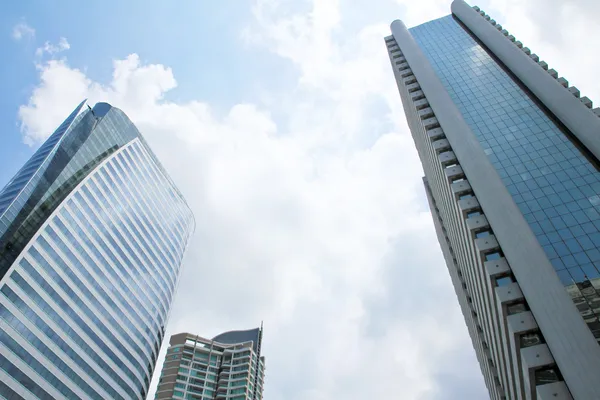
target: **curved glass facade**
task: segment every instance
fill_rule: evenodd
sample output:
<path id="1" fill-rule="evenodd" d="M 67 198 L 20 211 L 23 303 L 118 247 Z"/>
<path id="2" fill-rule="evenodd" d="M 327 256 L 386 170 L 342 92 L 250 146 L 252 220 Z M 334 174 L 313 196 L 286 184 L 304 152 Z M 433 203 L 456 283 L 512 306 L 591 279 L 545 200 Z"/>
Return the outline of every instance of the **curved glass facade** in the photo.
<path id="1" fill-rule="evenodd" d="M 261 328 L 255 328 L 255 329 L 239 331 L 229 331 L 215 336 L 212 340 L 219 343 L 228 344 L 242 343 L 251 341 L 253 342 L 255 351 L 257 351 L 260 345 L 260 341 L 262 333 Z"/>
<path id="2" fill-rule="evenodd" d="M 24 397 L 83 399 L 141 399 L 145 397 L 163 337 L 185 250 L 194 227 L 193 216 L 185 201 L 132 123 L 123 112 L 104 103 L 77 115 L 82 103 L 62 126 L 68 125 L 56 140 L 54 135 L 43 145 L 45 158 L 36 153 L 36 170 L 2 214 L 0 271 L 0 379 L 8 389 L 0 388 L 0 393 L 16 393 Z M 22 171 L 34 168 L 26 165 L 0 194 L 1 198 L 27 175 Z"/>

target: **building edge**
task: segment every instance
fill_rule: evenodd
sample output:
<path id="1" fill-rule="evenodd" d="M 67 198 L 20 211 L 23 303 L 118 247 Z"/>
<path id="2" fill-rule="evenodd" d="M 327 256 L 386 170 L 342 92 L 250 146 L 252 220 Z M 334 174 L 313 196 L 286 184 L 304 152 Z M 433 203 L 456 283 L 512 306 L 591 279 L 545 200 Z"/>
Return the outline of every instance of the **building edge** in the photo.
<path id="1" fill-rule="evenodd" d="M 402 22 L 396 19 L 391 26 L 392 33 L 409 66 L 418 66 L 412 70 L 433 111 L 466 175 L 481 206 L 511 267 L 524 295 L 571 392 L 576 399 L 600 398 L 600 385 L 595 372 L 600 371 L 600 349 L 557 276 L 553 268 L 526 221 L 481 147 L 475 136 L 466 123 L 428 61 Z M 539 287 L 544 287 L 545 291 L 539 291 Z"/>
<path id="2" fill-rule="evenodd" d="M 573 92 L 565 88 L 558 80 L 558 75 L 555 70 L 552 75 L 547 71 L 548 65 L 543 61 L 537 61 L 514 44 L 515 38 L 505 30 L 499 30 L 490 23 L 478 12 L 462 0 L 453 0 L 451 7 L 452 13 L 525 85 L 553 114 L 560 121 L 593 153 L 596 158 L 600 160 L 600 118 L 579 99 L 579 92 L 575 87 Z"/>

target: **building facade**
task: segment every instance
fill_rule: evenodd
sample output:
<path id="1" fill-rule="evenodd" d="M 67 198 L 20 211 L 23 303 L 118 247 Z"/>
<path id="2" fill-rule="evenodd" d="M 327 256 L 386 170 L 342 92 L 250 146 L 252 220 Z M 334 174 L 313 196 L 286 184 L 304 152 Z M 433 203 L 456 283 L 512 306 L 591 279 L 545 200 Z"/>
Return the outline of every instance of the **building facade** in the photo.
<path id="1" fill-rule="evenodd" d="M 176 334 L 171 337 L 155 398 L 159 400 L 173 399 L 224 400 L 262 400 L 264 383 L 265 359 L 261 354 L 262 336 L 263 332 L 262 327 L 250 330 L 225 332 L 210 340 L 187 333 Z"/>
<path id="2" fill-rule="evenodd" d="M 556 72 L 483 11 L 460 0 L 453 0 L 450 15 L 409 29 L 399 20 L 391 24 L 392 33 L 385 41 L 409 126 L 425 171 L 424 183 L 439 240 L 491 399 L 600 399 L 600 236 L 600 110 Z"/>
<path id="3" fill-rule="evenodd" d="M 193 216 L 185 201 L 136 128 L 122 111 L 105 103 L 98 103 L 92 110 L 83 101 L 37 151 L 0 193 L 0 396 L 9 399 L 145 399 L 162 341 L 185 250 L 194 229 Z"/>

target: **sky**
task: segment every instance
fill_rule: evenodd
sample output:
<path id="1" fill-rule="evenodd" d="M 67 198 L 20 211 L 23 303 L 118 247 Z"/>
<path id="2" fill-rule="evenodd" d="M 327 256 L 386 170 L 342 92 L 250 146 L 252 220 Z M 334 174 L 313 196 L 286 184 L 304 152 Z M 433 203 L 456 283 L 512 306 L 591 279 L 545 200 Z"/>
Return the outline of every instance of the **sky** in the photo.
<path id="1" fill-rule="evenodd" d="M 269 400 L 388 399 L 423 400 L 486 399 L 487 393 L 436 237 L 421 179 L 423 173 L 403 113 L 383 39 L 393 19 L 401 19 L 410 27 L 450 13 L 450 0 L 184 0 L 172 2 L 142 0 L 89 2 L 66 0 L 53 5 L 43 0 L 6 2 L 0 17 L 0 47 L 4 56 L 0 68 L 0 187 L 7 181 L 82 99 L 107 101 L 123 110 L 136 124 L 184 194 L 195 215 L 197 227 L 187 255 L 166 336 L 184 331 L 210 338 L 223 331 L 255 328 L 264 320 L 263 352 L 267 367 L 265 398 Z M 600 101 L 599 4 L 596 0 L 483 0 L 477 4 L 591 99 Z"/>

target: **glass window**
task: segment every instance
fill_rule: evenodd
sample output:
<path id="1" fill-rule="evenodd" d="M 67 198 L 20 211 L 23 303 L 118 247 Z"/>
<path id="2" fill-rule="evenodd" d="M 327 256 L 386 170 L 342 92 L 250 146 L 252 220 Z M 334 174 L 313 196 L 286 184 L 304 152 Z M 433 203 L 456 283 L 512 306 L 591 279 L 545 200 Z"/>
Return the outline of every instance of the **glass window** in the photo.
<path id="1" fill-rule="evenodd" d="M 501 259 L 503 257 L 500 252 L 490 252 L 492 253 L 487 253 L 485 256 L 486 261 L 497 260 Z"/>
<path id="2" fill-rule="evenodd" d="M 556 367 L 547 367 L 535 371 L 535 382 L 536 386 L 538 385 L 542 385 L 561 381 L 560 373 Z"/>
<path id="3" fill-rule="evenodd" d="M 511 276 L 504 276 L 506 277 L 497 278 L 496 281 L 496 286 L 500 287 L 509 285 L 514 282 L 514 278 Z"/>
<path id="4" fill-rule="evenodd" d="M 492 233 L 490 230 L 484 230 L 476 233 L 475 236 L 477 238 L 489 237 Z"/>
<path id="5" fill-rule="evenodd" d="M 524 303 L 516 303 L 507 306 L 507 314 L 510 315 L 517 314 L 523 312 L 528 311 L 527 305 Z"/>
<path id="6" fill-rule="evenodd" d="M 520 346 L 523 348 L 537 345 L 543 343 L 543 338 L 542 340 L 541 334 L 536 332 L 537 333 L 527 333 L 520 336 Z"/>
<path id="7" fill-rule="evenodd" d="M 572 134 L 559 125 L 538 105 L 533 95 L 520 85 L 460 24 L 452 15 L 414 27 L 409 30 L 479 142 L 524 216 L 564 285 L 586 284 L 598 274 L 595 263 L 600 262 L 600 172 L 581 151 Z M 500 258 L 501 254 L 486 255 L 487 260 Z M 600 318 L 600 308 L 596 308 L 593 317 Z"/>

